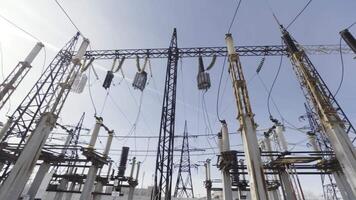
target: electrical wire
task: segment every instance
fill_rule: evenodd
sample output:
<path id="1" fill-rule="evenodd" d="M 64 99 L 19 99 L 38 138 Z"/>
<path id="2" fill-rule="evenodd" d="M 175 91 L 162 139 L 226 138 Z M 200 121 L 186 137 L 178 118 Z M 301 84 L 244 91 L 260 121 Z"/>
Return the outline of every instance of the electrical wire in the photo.
<path id="1" fill-rule="evenodd" d="M 40 41 L 40 39 L 39 39 L 35 36 L 18 25 L 13 22 L 7 18 L 0 14 L 0 18 L 4 19 L 6 21 L 12 25 L 26 34 L 32 38 L 38 41 Z"/>
<path id="2" fill-rule="evenodd" d="M 270 108 L 270 100 L 273 89 L 278 77 L 280 73 L 281 68 L 283 59 L 283 56 L 281 56 L 280 59 L 280 61 L 277 72 L 275 76 L 271 86 L 268 93 L 267 101 L 267 105 L 269 116 L 272 117 L 271 111 Z"/>
<path id="3" fill-rule="evenodd" d="M 339 46 L 339 50 L 341 65 L 341 77 L 338 87 L 333 96 L 334 96 L 334 98 L 336 97 L 340 90 L 342 86 L 344 79 L 344 63 L 342 50 L 341 47 L 342 39 L 340 36 Z"/>
<path id="4" fill-rule="evenodd" d="M 218 91 L 217 95 L 216 106 L 216 114 L 219 121 L 221 121 L 221 119 L 219 113 L 219 101 L 220 95 L 221 83 L 222 79 L 225 69 L 226 60 L 227 56 L 225 56 L 223 63 L 223 65 L 220 76 L 219 81 Z M 237 14 L 241 4 L 242 0 L 239 0 L 238 4 L 237 5 L 232 19 L 227 32 L 230 33 L 232 27 L 236 18 Z"/>
<path id="5" fill-rule="evenodd" d="M 243 0 L 239 0 L 234 13 L 232 20 L 228 29 L 228 33 L 230 33 L 232 27 L 236 18 L 237 13 L 239 9 L 240 5 L 242 1 Z"/>
<path id="6" fill-rule="evenodd" d="M 348 29 L 354 26 L 355 24 L 356 26 L 356 20 L 355 22 L 348 26 L 346 29 Z"/>
<path id="7" fill-rule="evenodd" d="M 202 92 L 202 101 L 203 113 L 204 121 L 207 131 L 208 129 L 211 135 L 212 133 L 212 129 L 209 117 L 207 111 L 205 99 L 205 98 L 204 94 L 205 96 L 206 91 L 204 92 Z M 206 137 L 206 139 L 208 143 L 209 146 L 213 149 L 213 147 L 212 146 L 209 140 L 209 137 Z M 217 143 L 215 139 L 215 137 L 213 137 L 214 141 L 216 144 L 217 146 Z M 215 151 L 213 150 L 214 154 L 215 154 Z"/>
<path id="8" fill-rule="evenodd" d="M 222 79 L 225 69 L 226 61 L 227 57 L 225 56 L 223 63 L 223 65 L 220 75 L 219 81 L 217 94 L 216 107 L 216 114 L 219 121 L 223 120 L 220 118 L 219 111 L 219 104 L 220 92 Z"/>
<path id="9" fill-rule="evenodd" d="M 88 79 L 88 84 L 89 82 L 88 87 L 88 89 L 91 102 L 92 106 L 94 110 L 94 115 L 98 114 L 97 113 L 97 111 L 94 101 L 91 90 L 92 85 L 91 87 L 91 70 L 93 69 L 90 69 L 94 66 L 90 67 L 89 66 Z"/>
<path id="10" fill-rule="evenodd" d="M 287 30 L 297 19 L 306 9 L 312 1 L 313 0 L 309 0 L 305 6 L 303 8 L 294 18 L 288 25 L 286 28 Z"/>
<path id="11" fill-rule="evenodd" d="M 57 0 L 55 0 L 56 4 L 59 6 L 63 13 L 64 13 L 71 23 L 82 36 L 84 37 L 84 36 L 77 26 L 71 18 L 66 11 Z"/>

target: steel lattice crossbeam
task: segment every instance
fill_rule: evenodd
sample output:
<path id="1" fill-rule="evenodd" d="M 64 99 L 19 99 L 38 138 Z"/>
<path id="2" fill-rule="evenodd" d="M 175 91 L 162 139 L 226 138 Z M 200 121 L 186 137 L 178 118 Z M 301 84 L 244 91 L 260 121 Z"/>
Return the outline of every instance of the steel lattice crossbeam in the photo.
<path id="1" fill-rule="evenodd" d="M 152 48 L 150 49 L 130 49 L 108 50 L 97 50 L 87 51 L 86 55 L 85 55 L 87 59 L 91 58 L 100 59 L 109 59 L 120 58 L 124 57 L 128 59 L 133 59 L 137 57 L 142 58 L 148 57 L 153 58 L 168 58 L 169 48 Z M 287 55 L 287 51 L 285 46 L 279 45 L 266 45 L 264 46 L 236 46 L 236 52 L 241 56 L 274 56 Z M 196 57 L 200 56 L 207 57 L 211 57 L 214 55 L 221 57 L 226 56 L 227 52 L 226 47 L 194 47 L 190 48 L 178 48 L 178 53 L 180 58 L 189 57 Z M 331 54 L 335 54 L 339 53 L 340 49 L 340 45 L 306 45 L 302 48 L 309 54 L 318 55 Z M 346 46 L 341 46 L 341 49 L 344 54 L 349 54 L 352 52 L 351 49 Z"/>

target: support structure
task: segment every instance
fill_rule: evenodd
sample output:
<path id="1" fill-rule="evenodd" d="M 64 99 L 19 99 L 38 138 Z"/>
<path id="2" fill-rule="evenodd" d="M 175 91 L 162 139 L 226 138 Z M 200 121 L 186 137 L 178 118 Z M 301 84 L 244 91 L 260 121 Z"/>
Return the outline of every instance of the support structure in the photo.
<path id="1" fill-rule="evenodd" d="M 352 142 L 356 140 L 355 134 L 356 132 L 353 126 L 331 92 L 314 66 L 306 54 L 292 38 L 288 32 L 281 26 L 282 34 L 282 38 L 287 48 L 293 67 L 310 108 L 312 108 L 313 113 L 316 113 L 318 124 L 321 124 L 321 130 L 327 137 L 335 153 L 335 156 L 339 163 L 341 172 L 345 174 L 346 179 L 352 190 L 354 195 L 356 195 L 356 152 Z"/>
<path id="2" fill-rule="evenodd" d="M 78 52 L 74 57 L 70 56 L 70 58 L 64 57 L 61 63 L 64 62 L 64 66 L 59 66 L 65 68 L 69 68 L 69 70 L 63 73 L 64 79 L 56 85 L 52 86 L 54 87 L 53 96 L 51 96 L 44 109 L 44 113 L 41 114 L 38 124 L 34 123 L 35 127 L 21 154 L 18 158 L 8 177 L 3 183 L 0 189 L 0 199 L 18 199 L 20 196 L 32 172 L 41 153 L 42 148 L 47 140 L 48 136 L 54 127 L 59 114 L 67 97 L 74 79 L 78 72 L 80 61 L 86 50 L 89 44 L 89 40 L 84 39 Z M 22 137 L 22 141 L 24 141 L 26 137 Z M 19 125 L 17 120 L 17 123 L 13 125 Z M 50 84 L 54 84 L 52 80 Z M 30 120 L 35 120 L 35 117 Z M 71 61 L 74 64 L 70 64 Z M 23 131 L 24 127 L 21 127 Z M 76 39 L 72 41 L 78 40 Z"/>
<path id="3" fill-rule="evenodd" d="M 174 193 L 174 197 L 183 198 L 194 198 L 194 193 L 191 174 L 190 152 L 189 146 L 189 142 L 187 126 L 187 122 L 185 121 L 184 131 L 183 135 L 183 139 L 180 158 L 178 173 L 175 189 Z"/>
<path id="4" fill-rule="evenodd" d="M 8 75 L 0 86 L 0 110 L 1 110 L 18 86 L 29 72 L 32 66 L 31 67 L 32 62 L 44 46 L 42 43 L 38 42 L 23 62 L 19 62 L 12 72 Z"/>
<path id="5" fill-rule="evenodd" d="M 65 83 L 65 80 L 73 70 L 69 69 L 77 69 L 77 66 L 71 68 L 70 65 L 75 47 L 79 37 L 78 33 L 62 48 L 52 61 L 31 90 L 24 99 L 11 116 L 1 132 L 3 136 L 1 139 L 3 142 L 7 140 L 10 135 L 15 135 L 21 138 L 16 149 L 20 149 L 20 146 L 24 144 L 29 135 L 34 133 L 36 127 L 41 116 L 51 108 L 53 108 L 54 103 L 59 100 L 61 105 L 56 104 L 54 114 L 58 115 L 68 94 L 69 90 L 65 90 L 65 93 L 61 94 L 61 98 L 57 98 L 61 89 L 61 84 Z M 8 172 L 13 163 L 6 161 L 4 170 L 1 177 L 2 181 L 8 176 Z M 18 157 L 18 152 L 14 155 Z"/>
<path id="6" fill-rule="evenodd" d="M 206 175 L 206 178 L 204 183 L 206 190 L 206 192 L 207 200 L 211 200 L 212 198 L 211 193 L 212 185 L 211 174 L 210 163 L 210 159 L 207 159 L 205 163 L 204 163 Z"/>
<path id="7" fill-rule="evenodd" d="M 248 94 L 246 82 L 243 74 L 242 67 L 241 62 L 240 64 L 239 56 L 236 52 L 231 34 L 226 34 L 226 40 L 228 52 L 229 64 L 229 72 L 231 77 L 238 113 L 237 118 L 240 124 L 241 133 L 244 149 L 245 154 L 246 152 L 246 159 L 248 172 L 250 179 L 250 187 L 251 195 L 252 199 L 257 200 L 268 200 L 268 196 L 261 158 L 259 151 L 256 130 L 256 125 L 253 117 L 254 115 L 252 111 Z"/>
<path id="8" fill-rule="evenodd" d="M 161 120 L 157 153 L 156 164 L 153 193 L 151 195 L 151 200 L 161 200 L 162 198 L 165 200 L 170 200 L 171 198 L 173 158 L 173 151 L 175 128 L 175 117 L 176 99 L 177 77 L 177 68 L 179 56 L 178 52 L 177 43 L 177 33 L 175 28 L 173 34 L 168 52 L 168 59 L 164 93 L 161 117 Z"/>

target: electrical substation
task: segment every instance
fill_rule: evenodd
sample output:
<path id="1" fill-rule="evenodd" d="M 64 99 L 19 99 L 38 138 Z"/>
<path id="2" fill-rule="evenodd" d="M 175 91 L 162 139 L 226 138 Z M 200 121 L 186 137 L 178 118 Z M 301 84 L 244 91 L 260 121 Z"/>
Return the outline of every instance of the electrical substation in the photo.
<path id="1" fill-rule="evenodd" d="M 346 64 L 355 66 L 356 46 L 356 23 L 346 24 L 332 33 L 341 43 L 302 42 L 308 35 L 294 34 L 297 30 L 290 27 L 300 20 L 306 25 L 309 20 L 301 19 L 311 6 L 318 6 L 321 2 L 309 0 L 305 2 L 290 23 L 283 24 L 277 10 L 267 6 L 271 27 L 279 37 L 275 44 L 261 43 L 263 38 L 255 39 L 259 45 L 241 45 L 239 24 L 248 23 L 249 19 L 237 18 L 249 2 L 240 0 L 220 3 L 233 8 L 227 20 L 229 27 L 216 43 L 221 45 L 188 45 L 180 35 L 195 35 L 196 40 L 201 33 L 187 33 L 184 26 L 170 25 L 170 35 L 158 38 L 165 47 L 125 48 L 96 48 L 97 37 L 90 37 L 90 30 L 83 31 L 65 6 L 65 1 L 53 0 L 55 7 L 73 30 L 71 38 L 59 48 L 50 47 L 54 53 L 46 58 L 43 68 L 36 61 L 50 44 L 35 37 L 29 27 L 24 28 L 13 20 L 0 12 L 1 21 L 31 39 L 32 49 L 28 49 L 24 59 L 18 58 L 15 66 L 0 65 L 6 70 L 0 86 L 0 109 L 2 116 L 0 135 L 0 200 L 204 200 L 356 200 L 356 130 L 354 126 L 356 122 L 356 110 L 348 111 L 342 104 L 353 104 L 338 99 L 355 97 L 355 79 L 348 80 Z M 322 60 L 329 57 L 342 67 L 342 78 L 336 90 L 329 84 L 339 72 L 340 67 Z M 264 82 L 262 73 L 271 73 L 269 83 Z M 347 92 L 342 92 L 344 78 L 348 85 Z M 288 93 L 279 92 L 281 87 L 288 87 Z M 151 34 L 142 30 L 140 37 Z M 293 80 L 292 86 L 288 86 L 286 79 Z M 11 48 L 23 48 L 18 43 Z M 135 43 L 135 37 L 126 44 Z M 294 109 L 298 114 L 288 115 Z M 322 67 L 330 68 L 327 74 Z M 262 31 L 257 25 L 253 30 Z M 287 101 L 288 106 L 278 104 Z M 183 6 L 189 6 L 190 2 L 186 1 Z M 31 74 L 32 70 L 36 70 L 37 75 Z M 263 87 L 253 86 L 255 82 Z M 251 67 L 251 62 L 258 63 Z"/>

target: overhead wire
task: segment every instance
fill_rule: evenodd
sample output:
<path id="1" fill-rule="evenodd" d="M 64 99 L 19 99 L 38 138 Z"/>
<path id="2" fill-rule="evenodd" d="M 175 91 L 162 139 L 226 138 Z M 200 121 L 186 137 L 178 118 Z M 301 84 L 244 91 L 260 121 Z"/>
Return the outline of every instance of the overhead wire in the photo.
<path id="1" fill-rule="evenodd" d="M 270 100 L 273 89 L 280 73 L 281 68 L 283 59 L 283 55 L 282 57 L 281 55 L 279 65 L 275 76 L 271 86 L 268 93 L 267 101 L 267 105 L 269 116 L 272 117 L 271 111 L 270 108 Z"/>
<path id="2" fill-rule="evenodd" d="M 313 0 L 309 0 L 307 3 L 302 9 L 293 19 L 287 26 L 286 29 L 287 29 L 292 25 L 294 24 L 292 23 L 296 23 L 295 22 L 298 18 L 306 9 L 310 4 L 312 1 Z"/>
<path id="3" fill-rule="evenodd" d="M 70 22 L 80 34 L 84 37 L 84 36 L 81 31 L 80 31 L 78 27 L 74 22 L 67 12 L 58 1 L 59 0 L 55 0 L 56 3 L 59 7 L 69 20 Z"/>
<path id="4" fill-rule="evenodd" d="M 218 88 L 216 104 L 216 114 L 219 121 L 223 120 L 220 118 L 219 109 L 219 101 L 220 95 L 221 83 L 222 79 L 225 69 L 225 67 L 227 56 L 224 57 L 223 66 L 220 75 Z M 229 34 L 234 23 L 237 16 L 238 11 L 240 7 L 242 0 L 239 0 L 235 10 L 234 13 L 233 17 L 227 31 Z"/>
<path id="5" fill-rule="evenodd" d="M 228 33 L 230 33 L 232 27 L 236 18 L 237 13 L 241 4 L 242 0 L 239 0 L 234 13 L 233 17 L 228 29 Z"/>
<path id="6" fill-rule="evenodd" d="M 6 21 L 12 25 L 26 34 L 35 40 L 40 42 L 41 40 L 29 32 L 27 31 L 23 28 L 18 25 L 7 18 L 0 14 L 0 18 L 4 19 Z"/>
<path id="7" fill-rule="evenodd" d="M 334 94 L 332 95 L 335 97 L 336 97 L 340 90 L 342 86 L 344 79 L 344 69 L 345 71 L 344 63 L 342 50 L 341 47 L 342 39 L 340 36 L 339 45 L 339 52 L 341 64 L 341 76 L 340 81 L 336 90 Z"/>

